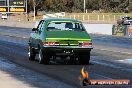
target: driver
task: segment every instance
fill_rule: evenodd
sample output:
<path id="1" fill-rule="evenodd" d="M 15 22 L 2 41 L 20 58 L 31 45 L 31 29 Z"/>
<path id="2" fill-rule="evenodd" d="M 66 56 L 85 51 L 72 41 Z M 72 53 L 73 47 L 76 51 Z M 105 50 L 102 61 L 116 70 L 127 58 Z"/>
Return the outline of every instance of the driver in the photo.
<path id="1" fill-rule="evenodd" d="M 71 23 L 66 23 L 65 25 L 65 29 L 66 28 L 72 29 L 73 28 L 73 24 Z"/>

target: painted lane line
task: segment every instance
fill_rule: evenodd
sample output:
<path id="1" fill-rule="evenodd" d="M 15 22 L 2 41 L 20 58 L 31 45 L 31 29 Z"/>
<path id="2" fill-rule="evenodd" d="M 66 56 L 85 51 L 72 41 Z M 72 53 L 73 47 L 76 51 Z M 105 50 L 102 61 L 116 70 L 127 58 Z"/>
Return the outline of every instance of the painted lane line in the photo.
<path id="1" fill-rule="evenodd" d="M 128 52 L 116 51 L 105 49 L 95 48 L 103 51 L 108 51 L 117 53 L 128 54 L 132 55 L 132 53 Z"/>
<path id="2" fill-rule="evenodd" d="M 115 60 L 118 61 L 123 62 L 125 60 Z"/>
<path id="3" fill-rule="evenodd" d="M 123 70 L 126 71 L 132 72 L 132 69 L 126 68 L 119 66 L 111 64 L 109 64 L 99 61 L 94 61 L 92 60 L 93 63 L 104 65 L 110 67 Z"/>
<path id="4" fill-rule="evenodd" d="M 124 63 L 132 64 L 132 59 L 126 59 L 122 60 L 116 60 L 116 61 Z"/>
<path id="5" fill-rule="evenodd" d="M 26 39 L 27 38 L 28 39 L 30 37 L 26 36 L 21 36 L 14 34 L 2 33 L 0 33 L 1 35 L 6 36 L 19 38 L 23 38 Z"/>
<path id="6" fill-rule="evenodd" d="M 92 73 L 95 75 L 101 78 L 102 79 L 111 79 L 113 78 L 107 77 L 96 73 Z"/>
<path id="7" fill-rule="evenodd" d="M 130 63 L 132 63 L 132 59 L 125 59 Z"/>

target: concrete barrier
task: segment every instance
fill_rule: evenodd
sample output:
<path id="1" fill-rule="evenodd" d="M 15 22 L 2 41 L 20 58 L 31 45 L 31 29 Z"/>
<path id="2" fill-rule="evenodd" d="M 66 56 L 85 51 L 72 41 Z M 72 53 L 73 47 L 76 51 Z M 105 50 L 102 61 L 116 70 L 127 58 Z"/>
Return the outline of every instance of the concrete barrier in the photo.
<path id="1" fill-rule="evenodd" d="M 83 23 L 85 28 L 87 29 L 88 33 L 99 34 L 113 35 L 112 34 L 112 24 L 89 24 Z M 22 21 L 18 22 L 4 21 L 0 21 L 0 26 L 4 26 L 17 27 L 27 28 L 31 28 L 35 27 L 35 22 L 27 22 L 29 21 L 25 22 L 20 22 Z"/>
<path id="2" fill-rule="evenodd" d="M 88 33 L 99 34 L 113 35 L 112 34 L 112 25 L 114 24 L 84 24 L 84 26 L 86 29 Z"/>

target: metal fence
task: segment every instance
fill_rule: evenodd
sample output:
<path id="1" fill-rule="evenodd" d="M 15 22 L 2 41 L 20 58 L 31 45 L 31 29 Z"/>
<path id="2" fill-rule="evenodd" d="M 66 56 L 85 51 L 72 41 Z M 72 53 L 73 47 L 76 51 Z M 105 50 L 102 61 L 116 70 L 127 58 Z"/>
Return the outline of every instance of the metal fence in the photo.
<path id="1" fill-rule="evenodd" d="M 132 13 L 127 13 L 129 14 L 123 13 L 65 13 L 65 14 L 61 16 L 57 16 L 59 15 L 54 13 L 50 14 L 43 14 L 43 12 L 38 12 L 38 16 L 36 16 L 36 21 L 39 20 L 44 19 L 46 17 L 57 18 L 55 17 L 62 18 L 71 18 L 80 20 L 84 22 L 93 23 L 116 23 L 116 20 L 120 18 L 122 16 L 128 16 L 132 17 Z M 22 14 L 18 15 L 19 14 L 13 14 L 16 16 L 10 16 L 9 18 L 12 20 L 18 20 L 18 17 L 22 22 L 22 20 L 26 20 L 25 16 L 26 18 L 26 16 Z M 33 16 L 33 12 L 31 12 L 28 17 L 29 21 L 34 21 Z"/>
<path id="2" fill-rule="evenodd" d="M 70 14 L 71 13 L 67 14 L 61 18 L 71 18 L 76 19 L 87 22 L 96 22 L 94 23 L 98 22 L 101 23 L 99 22 L 113 23 L 114 22 L 115 23 L 117 19 L 118 19 L 123 16 L 128 16 L 132 17 L 132 13 L 128 14 L 122 13 L 118 14 L 114 14 L 110 13 L 111 14 L 107 13 L 108 14 L 103 13 L 95 14 L 90 13 L 84 14 L 74 13 Z"/>

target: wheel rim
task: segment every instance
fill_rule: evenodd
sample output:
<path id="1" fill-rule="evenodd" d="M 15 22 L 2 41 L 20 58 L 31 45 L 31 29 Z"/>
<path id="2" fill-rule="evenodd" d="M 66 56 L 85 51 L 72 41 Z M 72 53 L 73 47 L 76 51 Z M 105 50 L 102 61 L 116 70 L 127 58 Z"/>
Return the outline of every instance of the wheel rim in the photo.
<path id="1" fill-rule="evenodd" d="M 41 62 L 42 58 L 41 54 L 42 56 L 42 51 L 40 49 L 39 54 L 39 64 Z"/>
<path id="2" fill-rule="evenodd" d="M 29 45 L 29 51 L 28 54 L 30 58 L 31 55 L 31 47 Z"/>

